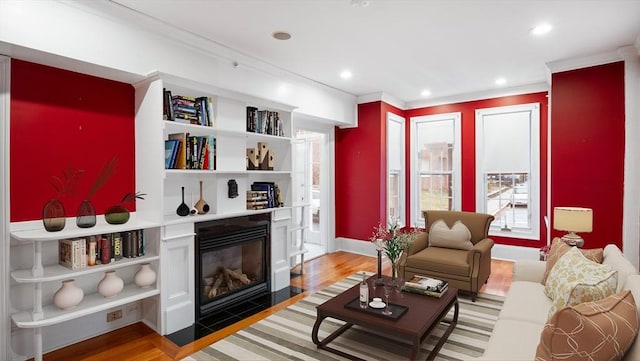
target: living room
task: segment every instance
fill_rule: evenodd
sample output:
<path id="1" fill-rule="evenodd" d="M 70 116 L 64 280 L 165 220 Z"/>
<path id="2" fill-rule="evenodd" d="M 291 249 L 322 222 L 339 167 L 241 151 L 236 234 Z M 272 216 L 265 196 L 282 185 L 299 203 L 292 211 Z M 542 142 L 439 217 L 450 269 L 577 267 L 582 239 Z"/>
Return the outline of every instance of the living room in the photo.
<path id="1" fill-rule="evenodd" d="M 477 149 L 474 119 L 478 110 L 535 103 L 539 104 L 539 169 L 534 181 L 538 190 L 536 197 L 538 210 L 532 223 L 534 237 L 495 236 L 494 257 L 502 259 L 535 259 L 552 238 L 564 234 L 547 223 L 555 206 L 581 206 L 593 209 L 593 231 L 583 235 L 590 249 L 615 243 L 637 268 L 640 250 L 637 220 L 640 214 L 638 157 L 640 148 L 633 135 L 638 133 L 640 110 L 637 100 L 639 95 L 638 33 L 631 43 L 610 44 L 611 51 L 585 54 L 578 59 L 553 59 L 545 65 L 549 72 L 547 81 L 530 86 L 458 98 L 442 103 L 425 100 L 403 103 L 381 90 L 378 95 L 360 96 L 297 77 L 221 46 L 191 34 L 189 45 L 181 44 L 170 31 L 155 33 L 135 25 L 154 21 L 109 3 L 9 1 L 0 3 L 0 54 L 6 55 L 4 94 L 9 93 L 9 80 L 22 83 L 21 93 L 29 93 L 32 79 L 20 77 L 31 72 L 29 66 L 41 65 L 43 73 L 62 76 L 53 82 L 64 82 L 69 71 L 87 75 L 89 84 L 95 77 L 130 85 L 143 83 L 154 70 L 228 91 L 248 94 L 285 106 L 294 106 L 293 117 L 298 113 L 331 131 L 331 179 L 324 190 L 323 207 L 329 219 L 327 230 L 330 251 L 343 250 L 374 256 L 375 252 L 368 240 L 375 226 L 387 219 L 387 115 L 391 113 L 404 119 L 409 130 L 411 119 L 459 112 L 461 120 L 460 178 L 457 210 L 478 211 Z M 67 159 L 40 173 L 8 162 L 24 144 L 9 136 L 13 129 L 5 128 L 1 134 L 4 146 L 2 159 L 3 179 L 2 229 L 4 238 L 8 240 L 12 222 L 25 219 L 38 220 L 41 214 L 39 191 L 36 179 L 48 179 L 66 165 Z M 120 197 L 128 192 L 140 190 L 150 194 L 145 200 L 136 202 L 137 213 L 148 212 L 157 224 L 163 225 L 164 214 L 154 213 L 153 207 L 166 212 L 168 200 L 154 193 L 158 188 L 134 189 L 142 185 L 155 184 L 154 177 L 164 178 L 162 165 L 143 175 L 136 164 L 126 162 L 133 154 L 147 161 L 135 148 L 141 146 L 130 129 L 106 127 L 97 129 L 113 139 L 122 139 L 119 170 L 124 172 L 120 188 L 104 188 Z M 11 302 L 9 268 L 12 262 L 9 242 L 5 240 L 3 252 L 3 322 L 1 346 L 11 345 Z M 401 206 L 406 224 L 419 225 L 411 180 L 407 174 L 405 200 Z M 126 107 L 138 110 L 143 97 L 132 87 L 124 90 Z M 73 146 L 68 141 L 51 145 L 69 155 Z M 289 79 L 289 93 L 279 93 L 280 79 Z M 13 99 L 4 95 L 4 109 L 10 109 Z M 157 127 L 143 128 L 135 130 L 157 134 Z M 178 204 L 179 195 L 176 190 L 168 199 Z M 131 112 L 123 116 L 133 119 L 138 115 Z M 24 124 L 20 131 L 29 131 L 30 124 Z M 282 275 L 289 271 L 280 264 Z M 12 111 L 11 120 L 20 115 Z M 602 170 L 594 173 L 594 164 Z M 235 64 L 227 60 L 242 59 Z"/>

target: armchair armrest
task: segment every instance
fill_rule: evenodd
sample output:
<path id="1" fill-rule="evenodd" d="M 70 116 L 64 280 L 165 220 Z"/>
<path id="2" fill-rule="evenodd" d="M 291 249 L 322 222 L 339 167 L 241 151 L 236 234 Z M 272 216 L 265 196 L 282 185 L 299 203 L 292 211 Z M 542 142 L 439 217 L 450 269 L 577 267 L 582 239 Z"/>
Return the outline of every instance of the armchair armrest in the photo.
<path id="1" fill-rule="evenodd" d="M 428 247 L 429 244 L 428 239 L 428 233 L 424 232 L 423 232 L 414 238 L 409 247 L 404 253 L 408 256 L 409 256 L 418 252 Z"/>
<path id="2" fill-rule="evenodd" d="M 478 242 L 469 250 L 468 257 L 468 263 L 473 264 L 474 257 L 478 254 L 479 258 L 481 258 L 485 255 L 490 255 L 491 248 L 494 246 L 494 241 L 489 238 L 484 238 Z"/>
<path id="3" fill-rule="evenodd" d="M 518 281 L 542 282 L 543 276 L 546 269 L 546 262 L 542 261 L 534 260 L 527 260 L 523 259 L 515 262 L 513 269 L 513 282 Z"/>

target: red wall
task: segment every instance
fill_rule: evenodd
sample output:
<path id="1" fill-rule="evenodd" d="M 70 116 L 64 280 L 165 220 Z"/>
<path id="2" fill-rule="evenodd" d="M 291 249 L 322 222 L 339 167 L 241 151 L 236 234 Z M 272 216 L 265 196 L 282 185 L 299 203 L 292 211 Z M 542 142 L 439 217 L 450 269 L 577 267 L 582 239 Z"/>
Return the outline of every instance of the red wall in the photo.
<path id="1" fill-rule="evenodd" d="M 358 105 L 358 127 L 342 129 L 336 127 L 336 153 L 335 170 L 336 236 L 364 240 L 369 240 L 375 226 L 386 223 L 386 113 L 390 112 L 403 116 L 403 111 L 379 101 Z"/>
<path id="2" fill-rule="evenodd" d="M 593 209 L 593 232 L 580 234 L 585 240 L 585 248 L 603 247 L 610 242 L 622 247 L 623 190 L 625 117 L 624 112 L 624 62 L 617 63 L 552 74 L 551 170 L 553 177 L 551 183 L 551 206 L 579 206 Z M 553 231 L 552 236 L 561 236 L 564 232 Z"/>
<path id="3" fill-rule="evenodd" d="M 63 178 L 62 170 L 71 167 L 85 171 L 76 188 L 76 193 L 60 198 L 68 216 L 74 216 L 81 201 L 86 198 L 103 165 L 114 157 L 118 158 L 117 166 L 112 176 L 91 199 L 98 214 L 103 214 L 107 207 L 118 203 L 127 192 L 136 192 L 135 177 L 134 90 L 131 85 L 13 59 L 11 64 L 10 143 L 10 176 L 11 222 L 41 219 L 43 205 L 56 194 L 50 183 L 53 176 Z M 129 210 L 135 210 L 135 204 L 129 204 Z"/>
<path id="4" fill-rule="evenodd" d="M 541 153 L 540 157 L 541 173 L 540 185 L 541 189 L 541 198 L 540 237 L 541 241 L 534 241 L 522 239 L 491 236 L 493 240 L 501 244 L 535 247 L 540 247 L 541 243 L 546 243 L 546 231 L 543 219 L 546 210 L 547 160 L 547 131 L 548 103 L 547 92 L 536 93 L 466 102 L 422 108 L 408 110 L 404 113 L 409 123 L 411 117 L 454 112 L 460 112 L 462 125 L 462 147 L 461 151 L 462 159 L 462 211 L 476 211 L 475 172 L 475 111 L 478 109 L 532 103 L 540 103 L 540 145 Z M 409 203 L 413 200 L 409 191 L 408 196 Z M 410 204 L 407 204 L 407 214 L 409 214 Z M 413 221 L 409 220 L 409 225 Z"/>

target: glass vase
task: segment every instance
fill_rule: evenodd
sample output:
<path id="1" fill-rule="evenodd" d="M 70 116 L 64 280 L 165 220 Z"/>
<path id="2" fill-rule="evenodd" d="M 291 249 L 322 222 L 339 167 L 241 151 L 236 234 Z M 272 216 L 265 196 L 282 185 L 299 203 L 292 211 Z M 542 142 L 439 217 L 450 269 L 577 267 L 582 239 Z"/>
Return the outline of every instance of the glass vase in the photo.
<path id="1" fill-rule="evenodd" d="M 95 208 L 89 200 L 83 200 L 80 205 L 77 211 L 76 218 L 76 223 L 79 228 L 88 228 L 92 227 L 96 225 L 96 217 Z"/>
<path id="2" fill-rule="evenodd" d="M 125 206 L 121 204 L 117 204 L 108 208 L 105 214 L 105 219 L 107 223 L 112 224 L 123 224 L 128 221 L 130 217 L 130 213 Z"/>
<path id="3" fill-rule="evenodd" d="M 46 231 L 52 232 L 59 231 L 65 228 L 65 211 L 64 207 L 61 202 L 57 199 L 51 199 L 44 205 L 43 210 L 43 224 Z"/>

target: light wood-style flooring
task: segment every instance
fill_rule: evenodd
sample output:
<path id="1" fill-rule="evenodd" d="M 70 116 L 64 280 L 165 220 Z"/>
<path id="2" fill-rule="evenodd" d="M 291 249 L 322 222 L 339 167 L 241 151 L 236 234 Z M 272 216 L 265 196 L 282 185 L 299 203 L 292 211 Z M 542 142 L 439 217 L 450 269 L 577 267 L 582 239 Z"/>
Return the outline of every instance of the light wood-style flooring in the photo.
<path id="1" fill-rule="evenodd" d="M 290 285 L 305 289 L 303 293 L 253 316 L 183 347 L 178 347 L 166 338 L 159 335 L 142 323 L 138 323 L 44 355 L 44 361 L 72 361 L 77 360 L 100 361 L 124 360 L 137 361 L 153 361 L 178 360 L 191 354 L 296 302 L 310 294 L 322 289 L 354 273 L 362 270 L 376 272 L 377 267 L 376 258 L 339 251 L 305 262 L 303 275 L 292 279 Z M 491 277 L 480 291 L 498 295 L 505 295 L 512 281 L 513 263 L 508 261 L 493 260 Z M 389 265 L 384 264 L 383 273 L 390 274 Z M 291 271 L 299 272 L 299 268 Z"/>

